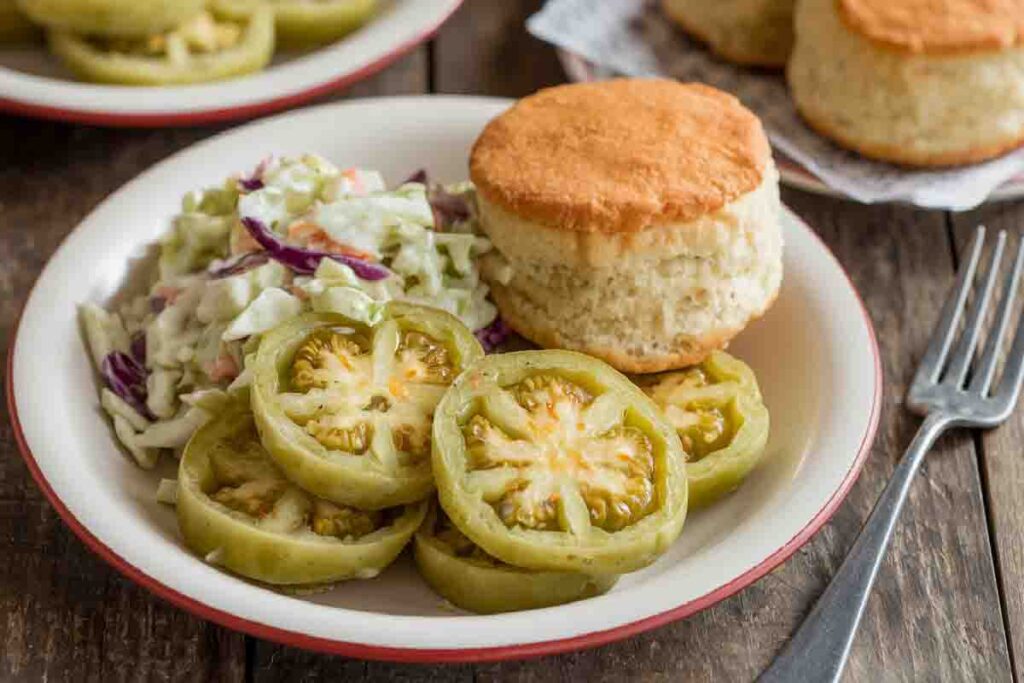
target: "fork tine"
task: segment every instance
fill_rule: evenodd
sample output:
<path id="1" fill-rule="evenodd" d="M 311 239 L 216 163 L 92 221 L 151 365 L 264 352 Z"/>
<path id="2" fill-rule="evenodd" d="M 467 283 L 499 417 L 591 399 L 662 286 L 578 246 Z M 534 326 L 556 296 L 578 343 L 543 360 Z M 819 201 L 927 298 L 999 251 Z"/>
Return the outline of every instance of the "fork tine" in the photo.
<path id="1" fill-rule="evenodd" d="M 962 386 L 971 364 L 997 277 L 1007 237 L 1005 231 L 999 231 L 996 244 L 992 252 L 987 270 L 983 278 L 983 283 L 980 295 L 969 312 L 962 337 L 952 355 L 944 382 L 958 388 Z"/>
<path id="2" fill-rule="evenodd" d="M 1004 367 L 1003 375 L 995 395 L 1004 413 L 1012 409 L 1018 399 L 1024 379 L 1024 316 L 1019 320 L 1016 333 Z"/>
<path id="3" fill-rule="evenodd" d="M 956 332 L 958 323 L 974 278 L 975 271 L 980 257 L 985 237 L 985 227 L 979 226 L 969 251 L 970 255 L 967 262 L 961 266 L 953 286 L 943 307 L 939 320 L 936 324 L 927 349 L 919 364 L 913 383 L 914 385 L 933 384 L 938 380 L 942 367 Z"/>
<path id="4" fill-rule="evenodd" d="M 969 385 L 969 391 L 985 397 L 991 387 L 992 382 L 1001 347 L 1011 318 L 1018 291 L 1018 284 L 1024 264 L 1024 239 L 1020 239 L 1012 268 L 1006 274 L 1002 288 L 1002 300 L 996 326 L 991 332 L 982 356 L 979 360 L 977 369 Z"/>

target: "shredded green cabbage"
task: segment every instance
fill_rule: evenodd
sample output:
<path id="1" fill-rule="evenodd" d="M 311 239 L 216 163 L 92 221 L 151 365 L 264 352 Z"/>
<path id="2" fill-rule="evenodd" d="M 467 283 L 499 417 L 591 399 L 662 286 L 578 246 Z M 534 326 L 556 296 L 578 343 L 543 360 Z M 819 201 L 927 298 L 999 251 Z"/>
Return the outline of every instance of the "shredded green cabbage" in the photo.
<path id="1" fill-rule="evenodd" d="M 488 240 L 475 234 L 472 222 L 459 224 L 449 232 L 437 232 L 425 185 L 409 182 L 389 192 L 380 173 L 357 169 L 342 170 L 317 155 L 275 159 L 262 162 L 253 177 L 231 176 L 218 186 L 188 193 L 161 244 L 156 280 L 146 296 L 139 297 L 114 312 L 86 303 L 80 313 L 90 352 L 98 368 L 111 351 L 128 352 L 132 339 L 144 338 L 147 397 L 146 406 L 156 420 L 152 422 L 107 389 L 100 397 L 120 440 L 141 465 L 151 467 L 162 449 L 180 449 L 198 427 L 228 402 L 246 394 L 250 378 L 248 363 L 263 333 L 306 311 L 333 311 L 370 325 L 379 321 L 384 303 L 391 300 L 404 300 L 444 309 L 461 318 L 474 331 L 490 325 L 497 313 L 479 276 L 476 258 L 492 249 Z M 325 257 L 312 275 L 297 275 L 277 261 L 253 259 L 253 267 L 237 267 L 243 255 L 260 249 L 241 222 L 242 215 L 259 219 L 285 242 L 306 249 L 374 262 L 393 274 L 376 282 L 359 278 L 350 266 Z M 464 183 L 447 191 L 469 197 L 473 187 Z"/>

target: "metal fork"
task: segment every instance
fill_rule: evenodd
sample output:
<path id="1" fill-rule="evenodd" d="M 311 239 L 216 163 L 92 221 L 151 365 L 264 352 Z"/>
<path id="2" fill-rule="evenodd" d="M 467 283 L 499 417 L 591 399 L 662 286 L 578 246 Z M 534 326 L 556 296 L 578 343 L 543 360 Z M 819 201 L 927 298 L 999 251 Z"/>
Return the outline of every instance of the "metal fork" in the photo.
<path id="1" fill-rule="evenodd" d="M 980 357 L 975 362 L 975 352 L 997 280 L 1006 244 L 1006 232 L 1000 232 L 957 343 L 953 346 L 983 250 L 986 229 L 979 227 L 969 250 L 969 258 L 960 270 L 908 392 L 907 407 L 925 417 L 916 435 L 885 488 L 843 564 L 800 628 L 770 667 L 759 678 L 760 683 L 838 681 L 846 663 L 867 600 L 915 474 L 931 446 L 942 433 L 953 427 L 993 427 L 1007 420 L 1017 403 L 1024 377 L 1024 315 L 1019 323 L 998 384 L 993 389 L 993 380 L 1014 306 L 1024 259 L 1024 238 L 1019 246 L 1011 268 L 1003 276 L 1002 294 L 996 319 Z"/>

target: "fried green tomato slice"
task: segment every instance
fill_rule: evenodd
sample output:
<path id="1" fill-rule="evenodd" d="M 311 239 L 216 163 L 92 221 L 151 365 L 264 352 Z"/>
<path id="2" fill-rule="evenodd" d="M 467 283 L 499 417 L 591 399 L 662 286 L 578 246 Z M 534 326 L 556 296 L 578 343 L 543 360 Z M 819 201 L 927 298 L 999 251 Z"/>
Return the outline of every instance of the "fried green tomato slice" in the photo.
<path id="1" fill-rule="evenodd" d="M 579 573 L 528 570 L 509 565 L 487 554 L 458 530 L 446 515 L 434 505 L 415 537 L 415 560 L 421 574 L 435 591 L 454 605 L 473 612 L 487 614 L 533 609 L 558 605 L 600 595 L 608 591 L 618 579 L 615 575 L 591 576 Z"/>
<path id="2" fill-rule="evenodd" d="M 170 30 L 192 18 L 206 6 L 206 0 L 17 0 L 22 11 L 35 22 L 53 29 L 82 34 L 116 37 L 143 37 Z"/>
<path id="3" fill-rule="evenodd" d="M 221 80 L 261 70 L 270 62 L 274 47 L 274 26 L 272 12 L 268 7 L 258 7 L 251 13 L 240 18 L 228 18 L 216 12 L 202 12 L 172 30 L 139 38 L 99 37 L 62 31 L 52 31 L 47 35 L 51 49 L 78 77 L 93 82 L 140 86 L 176 85 Z"/>
<path id="4" fill-rule="evenodd" d="M 354 578 L 372 578 L 396 558 L 422 522 L 427 510 L 426 503 L 377 511 L 364 511 L 330 502 L 310 495 L 288 480 L 261 446 L 248 405 L 240 404 L 226 410 L 192 437 L 180 461 L 177 506 L 179 525 L 187 546 L 208 561 L 245 577 L 275 585 L 313 585 Z"/>
<path id="5" fill-rule="evenodd" d="M 371 19 L 378 7 L 378 0 L 226 0 L 225 7 L 229 12 L 246 12 L 254 5 L 268 1 L 275 14 L 277 33 L 280 43 L 286 47 L 297 47 L 318 45 L 339 39 L 361 27 Z"/>
<path id="6" fill-rule="evenodd" d="M 441 505 L 460 530 L 489 554 L 512 565 L 534 569 L 618 575 L 650 564 L 676 539 L 683 525 L 687 503 L 685 461 L 678 437 L 650 399 L 616 370 L 592 357 L 565 351 L 526 351 L 485 357 L 460 377 L 439 405 L 433 427 L 433 466 Z"/>
<path id="7" fill-rule="evenodd" d="M 677 431 L 686 454 L 689 485 L 689 504 L 693 509 L 710 504 L 737 488 L 762 459 L 769 434 L 769 413 L 764 403 L 753 371 L 744 363 L 724 352 L 714 353 L 700 366 L 641 379 L 642 388 L 654 401 Z"/>
<path id="8" fill-rule="evenodd" d="M 435 309 L 392 302 L 385 307 L 382 321 L 371 328 L 336 314 L 306 314 L 272 331 L 259 342 L 250 397 L 263 443 L 290 479 L 322 498 L 367 509 L 376 509 L 422 500 L 434 490 L 431 468 L 431 427 L 436 406 L 454 379 L 484 352 L 471 332 L 456 317 Z"/>

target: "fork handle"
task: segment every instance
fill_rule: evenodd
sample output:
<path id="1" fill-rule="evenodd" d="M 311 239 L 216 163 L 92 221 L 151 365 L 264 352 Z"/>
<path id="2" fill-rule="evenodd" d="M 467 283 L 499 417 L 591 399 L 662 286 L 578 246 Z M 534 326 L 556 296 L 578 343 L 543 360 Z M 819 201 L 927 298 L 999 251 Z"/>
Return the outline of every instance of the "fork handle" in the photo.
<path id="1" fill-rule="evenodd" d="M 913 441 L 899 463 L 840 568 L 803 623 L 777 658 L 758 680 L 762 683 L 775 683 L 839 681 L 876 576 L 912 482 L 925 455 L 937 439 L 951 424 L 951 418 L 940 413 L 930 413 L 923 421 Z"/>

